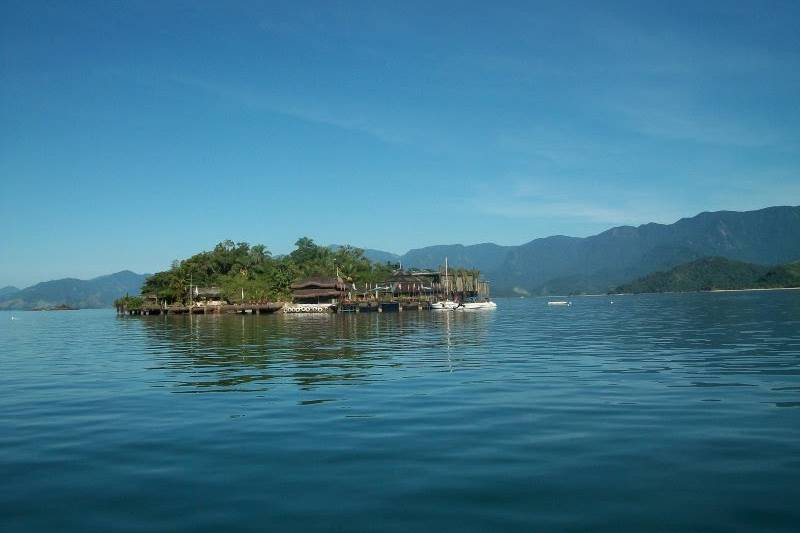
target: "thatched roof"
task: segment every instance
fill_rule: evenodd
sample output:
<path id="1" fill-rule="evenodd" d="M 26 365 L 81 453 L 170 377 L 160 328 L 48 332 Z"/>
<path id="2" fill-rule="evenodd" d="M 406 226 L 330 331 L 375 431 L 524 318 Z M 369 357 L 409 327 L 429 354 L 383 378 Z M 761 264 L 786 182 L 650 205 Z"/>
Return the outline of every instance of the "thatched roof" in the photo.
<path id="1" fill-rule="evenodd" d="M 412 284 L 429 283 L 432 281 L 438 281 L 439 275 L 438 273 L 432 273 L 425 275 L 413 275 L 409 273 L 397 273 L 388 278 L 384 283 L 395 283 Z"/>
<path id="2" fill-rule="evenodd" d="M 343 291 L 329 288 L 313 288 L 311 289 L 302 289 L 294 290 L 292 293 L 293 298 L 297 299 L 318 298 L 337 298 L 343 296 Z"/>
<path id="3" fill-rule="evenodd" d="M 339 278 L 333 277 L 326 277 L 318 276 L 304 279 L 294 283 L 290 286 L 292 290 L 306 289 L 310 289 L 314 288 L 319 289 L 336 289 L 342 291 L 347 289 L 347 285 Z"/>

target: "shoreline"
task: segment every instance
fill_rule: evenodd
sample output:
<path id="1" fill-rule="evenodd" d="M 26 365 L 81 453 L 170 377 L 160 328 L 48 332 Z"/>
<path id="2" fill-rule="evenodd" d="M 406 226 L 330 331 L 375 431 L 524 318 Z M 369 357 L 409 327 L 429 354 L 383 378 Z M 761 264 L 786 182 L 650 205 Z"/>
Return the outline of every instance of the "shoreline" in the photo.
<path id="1" fill-rule="evenodd" d="M 716 289 L 692 291 L 666 291 L 662 292 L 618 293 L 613 293 L 607 295 L 609 296 L 625 296 L 647 294 L 705 294 L 718 293 L 741 292 L 773 291 L 789 291 L 800 290 L 800 287 L 775 287 L 771 288 L 758 288 L 736 289 Z"/>
<path id="2" fill-rule="evenodd" d="M 800 290 L 800 287 L 777 287 L 773 288 L 760 288 L 738 289 L 713 289 L 710 291 L 699 291 L 702 292 L 741 292 L 764 291 L 783 291 Z"/>

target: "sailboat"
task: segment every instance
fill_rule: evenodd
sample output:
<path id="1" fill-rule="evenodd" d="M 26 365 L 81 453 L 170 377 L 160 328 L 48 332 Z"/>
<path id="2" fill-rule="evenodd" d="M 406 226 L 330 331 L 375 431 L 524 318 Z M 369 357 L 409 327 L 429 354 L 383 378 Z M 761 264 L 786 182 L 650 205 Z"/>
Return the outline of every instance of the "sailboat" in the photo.
<path id="1" fill-rule="evenodd" d="M 450 299 L 449 288 L 448 261 L 446 256 L 445 259 L 445 298 L 431 304 L 431 310 L 452 310 L 458 307 L 460 305 L 458 303 Z"/>

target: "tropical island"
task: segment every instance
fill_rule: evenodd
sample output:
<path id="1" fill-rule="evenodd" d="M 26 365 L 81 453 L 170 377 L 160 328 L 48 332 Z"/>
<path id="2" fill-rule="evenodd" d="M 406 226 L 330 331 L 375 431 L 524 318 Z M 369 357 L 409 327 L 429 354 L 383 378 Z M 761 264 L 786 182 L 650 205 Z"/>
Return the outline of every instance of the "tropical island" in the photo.
<path id="1" fill-rule="evenodd" d="M 350 246 L 321 246 L 304 236 L 295 242 L 295 249 L 287 255 L 273 256 L 265 246 L 227 240 L 218 244 L 211 250 L 198 253 L 187 259 L 173 261 L 170 269 L 153 274 L 146 278 L 139 296 L 127 295 L 113 302 L 119 311 L 127 312 L 143 310 L 179 312 L 197 312 L 196 308 L 219 310 L 226 304 L 237 312 L 252 311 L 271 312 L 290 302 L 312 305 L 315 312 L 320 304 L 329 305 L 335 302 L 345 310 L 354 305 L 357 311 L 367 301 L 367 310 L 382 310 L 389 302 L 395 306 L 391 310 L 402 310 L 403 303 L 418 305 L 449 293 L 466 297 L 482 295 L 488 297 L 488 282 L 479 280 L 480 272 L 474 269 L 455 268 L 444 274 L 437 271 L 414 269 L 403 271 L 397 263 L 372 261 L 364 256 L 364 250 Z"/>
<path id="2" fill-rule="evenodd" d="M 763 289 L 800 288 L 800 261 L 778 266 L 765 266 L 719 257 L 706 257 L 679 265 L 667 271 L 656 272 L 617 287 L 613 292 L 618 293 L 649 293 Z"/>

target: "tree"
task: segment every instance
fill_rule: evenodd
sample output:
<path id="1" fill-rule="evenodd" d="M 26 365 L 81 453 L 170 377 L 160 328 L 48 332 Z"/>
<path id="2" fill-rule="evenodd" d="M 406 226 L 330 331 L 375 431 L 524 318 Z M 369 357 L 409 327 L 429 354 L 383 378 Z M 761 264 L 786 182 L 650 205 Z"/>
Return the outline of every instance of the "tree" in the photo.
<path id="1" fill-rule="evenodd" d="M 360 283 L 382 281 L 392 272 L 391 266 L 371 263 L 364 255 L 363 250 L 348 245 L 335 250 L 317 245 L 309 237 L 302 237 L 295 242 L 296 248 L 287 257 L 273 258 L 266 246 L 226 240 L 219 243 L 210 251 L 201 252 L 181 261 L 174 261 L 170 269 L 154 274 L 147 279 L 142 289 L 142 293 L 155 293 L 159 298 L 170 303 L 185 302 L 188 298 L 190 282 L 196 286 L 217 286 L 230 301 L 239 301 L 244 290 L 245 300 L 254 302 L 282 300 L 290 297 L 292 283 L 301 278 L 311 276 L 334 276 L 338 267 L 341 276 L 348 281 Z"/>

